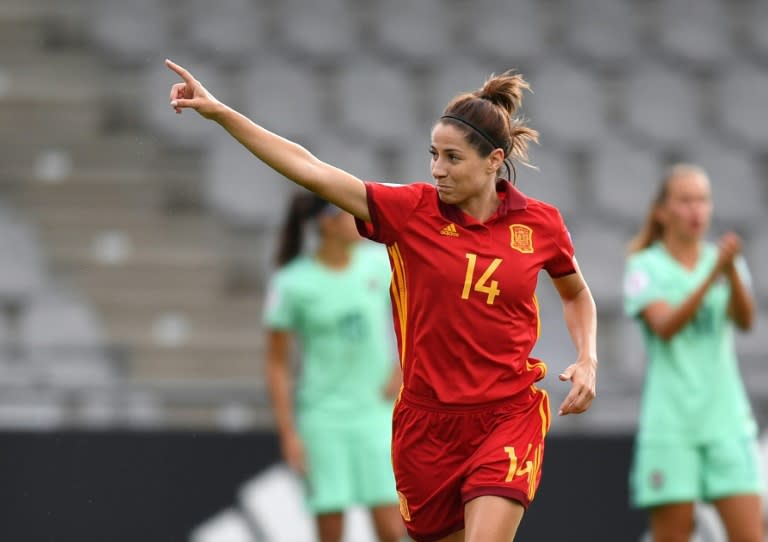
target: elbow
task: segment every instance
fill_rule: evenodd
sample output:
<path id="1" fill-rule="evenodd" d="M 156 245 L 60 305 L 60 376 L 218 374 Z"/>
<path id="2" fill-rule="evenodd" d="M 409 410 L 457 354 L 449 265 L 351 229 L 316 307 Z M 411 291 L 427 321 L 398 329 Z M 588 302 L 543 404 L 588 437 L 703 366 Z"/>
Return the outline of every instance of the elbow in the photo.
<path id="1" fill-rule="evenodd" d="M 739 330 L 744 332 L 748 332 L 752 330 L 754 325 L 754 315 L 750 314 L 736 321 L 736 324 Z"/>

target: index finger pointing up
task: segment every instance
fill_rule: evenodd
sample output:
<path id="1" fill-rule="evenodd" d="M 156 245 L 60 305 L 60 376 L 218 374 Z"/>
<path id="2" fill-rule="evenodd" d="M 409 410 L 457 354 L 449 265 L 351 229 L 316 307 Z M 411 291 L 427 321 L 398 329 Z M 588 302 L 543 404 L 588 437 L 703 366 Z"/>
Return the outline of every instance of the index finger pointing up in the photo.
<path id="1" fill-rule="evenodd" d="M 165 62 L 168 67 L 173 71 L 179 75 L 185 82 L 192 82 L 194 79 L 190 73 L 184 68 L 168 59 L 166 59 Z"/>

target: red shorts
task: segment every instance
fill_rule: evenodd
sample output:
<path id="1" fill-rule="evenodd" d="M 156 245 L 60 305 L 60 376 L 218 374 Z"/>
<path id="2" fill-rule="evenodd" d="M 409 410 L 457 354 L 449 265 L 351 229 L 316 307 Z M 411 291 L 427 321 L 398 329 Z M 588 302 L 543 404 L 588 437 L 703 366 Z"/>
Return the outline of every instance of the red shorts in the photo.
<path id="1" fill-rule="evenodd" d="M 404 391 L 394 411 L 392 448 L 394 470 L 402 515 L 411 538 L 418 542 L 432 542 L 464 528 L 464 504 L 479 496 L 500 496 L 516 500 L 526 508 L 533 498 L 540 481 L 545 436 L 550 424 L 549 400 L 546 392 L 532 387 L 516 397 L 490 404 L 474 406 L 445 406 Z"/>

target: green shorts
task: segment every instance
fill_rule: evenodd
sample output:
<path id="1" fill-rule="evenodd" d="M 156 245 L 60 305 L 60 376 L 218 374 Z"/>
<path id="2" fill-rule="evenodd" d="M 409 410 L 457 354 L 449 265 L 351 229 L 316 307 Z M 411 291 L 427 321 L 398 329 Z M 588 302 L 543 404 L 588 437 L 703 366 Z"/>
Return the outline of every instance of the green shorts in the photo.
<path id="1" fill-rule="evenodd" d="M 760 494 L 762 489 L 762 479 L 757 442 L 752 436 L 721 441 L 705 445 L 688 445 L 684 443 L 637 443 L 630 475 L 630 489 L 632 505 L 643 508 L 678 502 L 710 501 L 729 496 L 745 494 Z"/>
<path id="2" fill-rule="evenodd" d="M 398 503 L 391 459 L 391 412 L 386 412 L 382 415 L 371 416 L 370 423 L 356 423 L 347 427 L 333 427 L 305 424 L 300 424 L 299 431 L 304 441 L 308 472 L 305 481 L 308 508 L 313 514 L 341 511 L 355 505 L 370 507 Z"/>

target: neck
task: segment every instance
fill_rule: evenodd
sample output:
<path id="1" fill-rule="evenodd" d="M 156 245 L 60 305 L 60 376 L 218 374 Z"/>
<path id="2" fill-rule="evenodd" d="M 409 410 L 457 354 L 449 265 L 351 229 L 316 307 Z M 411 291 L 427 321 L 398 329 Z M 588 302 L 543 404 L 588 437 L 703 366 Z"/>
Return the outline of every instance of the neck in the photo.
<path id="1" fill-rule="evenodd" d="M 333 269 L 341 269 L 346 268 L 350 261 L 350 243 L 334 239 L 324 238 L 321 242 L 315 254 L 315 258 L 321 263 L 326 266 Z"/>
<path id="2" fill-rule="evenodd" d="M 489 219 L 496 211 L 499 205 L 500 201 L 499 197 L 496 191 L 496 183 L 492 182 L 487 184 L 482 192 L 472 197 L 457 205 L 463 212 L 471 216 L 480 223 L 482 223 Z"/>
<path id="3" fill-rule="evenodd" d="M 701 239 L 682 238 L 671 235 L 665 235 L 662 240 L 667 252 L 686 267 L 693 267 L 698 260 L 701 247 Z"/>

